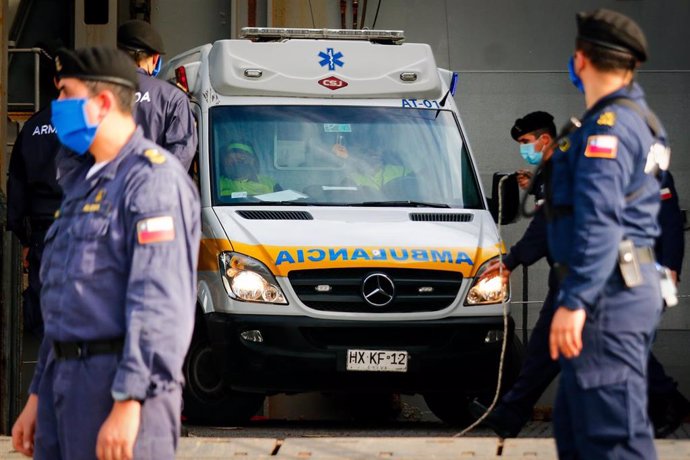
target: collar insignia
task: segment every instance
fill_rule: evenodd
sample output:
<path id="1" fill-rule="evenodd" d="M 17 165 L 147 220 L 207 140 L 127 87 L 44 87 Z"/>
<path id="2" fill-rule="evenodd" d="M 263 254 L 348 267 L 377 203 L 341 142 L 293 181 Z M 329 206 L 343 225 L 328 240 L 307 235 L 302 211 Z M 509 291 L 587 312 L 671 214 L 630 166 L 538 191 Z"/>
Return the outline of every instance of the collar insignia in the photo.
<path id="1" fill-rule="evenodd" d="M 149 149 L 144 152 L 144 155 L 154 164 L 163 164 L 166 160 L 165 156 L 157 150 L 155 149 Z"/>
<path id="2" fill-rule="evenodd" d="M 603 126 L 607 126 L 612 127 L 615 125 L 616 119 L 616 114 L 613 112 L 608 111 L 610 112 L 605 112 L 600 115 L 597 121 L 597 124 Z"/>

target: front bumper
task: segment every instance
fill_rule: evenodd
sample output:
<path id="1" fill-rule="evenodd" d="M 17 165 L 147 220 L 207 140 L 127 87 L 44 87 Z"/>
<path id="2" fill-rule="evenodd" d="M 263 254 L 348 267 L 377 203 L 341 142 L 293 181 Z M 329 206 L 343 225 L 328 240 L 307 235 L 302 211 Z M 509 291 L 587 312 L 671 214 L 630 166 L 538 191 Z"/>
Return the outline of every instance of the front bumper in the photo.
<path id="1" fill-rule="evenodd" d="M 423 321 L 377 321 L 373 322 L 324 320 L 304 317 L 246 315 L 211 313 L 204 316 L 210 340 L 224 371 L 227 382 L 233 390 L 271 393 L 317 391 L 390 391 L 406 393 L 449 391 L 477 392 L 495 386 L 501 341 L 486 343 L 487 332 L 503 330 L 503 317 L 470 317 Z M 365 349 L 407 351 L 409 355 L 407 372 L 360 372 L 346 371 L 346 359 L 347 349 Z M 249 330 L 260 330 L 264 340 L 260 343 L 245 341 L 239 334 Z M 511 344 L 514 328 L 514 322 L 509 318 L 508 339 Z"/>

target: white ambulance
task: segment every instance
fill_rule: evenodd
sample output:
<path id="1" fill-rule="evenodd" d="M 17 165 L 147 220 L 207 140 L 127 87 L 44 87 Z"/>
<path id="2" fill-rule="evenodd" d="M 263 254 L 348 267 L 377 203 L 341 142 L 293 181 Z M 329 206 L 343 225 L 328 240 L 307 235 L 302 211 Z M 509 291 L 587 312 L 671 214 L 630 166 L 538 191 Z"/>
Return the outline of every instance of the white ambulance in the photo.
<path id="1" fill-rule="evenodd" d="M 478 283 L 477 273 L 502 250 L 498 232 L 487 205 L 453 96 L 458 75 L 437 67 L 429 45 L 404 43 L 401 31 L 244 28 L 243 39 L 219 41 L 190 50 L 170 60 L 163 76 L 189 91 L 200 131 L 196 170 L 202 205 L 203 233 L 198 275 L 198 314 L 194 338 L 185 363 L 185 415 L 192 421 L 235 424 L 254 415 L 267 394 L 307 392 L 422 393 L 431 410 L 445 422 L 467 422 L 467 398 L 494 394 L 503 330 L 503 309 L 510 292 L 498 277 Z M 514 378 L 520 366 L 521 346 L 514 338 L 512 319 L 508 327 L 506 379 Z"/>

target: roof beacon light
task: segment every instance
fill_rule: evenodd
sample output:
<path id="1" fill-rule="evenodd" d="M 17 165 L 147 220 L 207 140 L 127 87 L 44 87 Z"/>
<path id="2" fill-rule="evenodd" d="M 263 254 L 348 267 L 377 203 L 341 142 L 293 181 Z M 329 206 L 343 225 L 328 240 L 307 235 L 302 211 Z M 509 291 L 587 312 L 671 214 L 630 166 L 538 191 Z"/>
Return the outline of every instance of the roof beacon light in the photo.
<path id="1" fill-rule="evenodd" d="M 187 79 L 186 75 L 186 71 L 184 66 L 180 66 L 176 68 L 175 69 L 175 73 L 177 84 L 181 87 L 182 87 L 185 92 L 189 92 L 189 88 Z"/>
<path id="2" fill-rule="evenodd" d="M 263 74 L 262 70 L 256 69 L 245 69 L 244 72 L 245 77 L 250 78 L 260 78 Z"/>
<path id="3" fill-rule="evenodd" d="M 258 27 L 245 27 L 241 29 L 240 37 L 256 41 L 274 41 L 290 39 L 321 39 L 344 40 L 366 40 L 379 43 L 392 44 L 401 44 L 404 40 L 404 32 L 400 30 L 374 30 L 352 29 L 321 29 L 299 28 L 280 28 Z"/>

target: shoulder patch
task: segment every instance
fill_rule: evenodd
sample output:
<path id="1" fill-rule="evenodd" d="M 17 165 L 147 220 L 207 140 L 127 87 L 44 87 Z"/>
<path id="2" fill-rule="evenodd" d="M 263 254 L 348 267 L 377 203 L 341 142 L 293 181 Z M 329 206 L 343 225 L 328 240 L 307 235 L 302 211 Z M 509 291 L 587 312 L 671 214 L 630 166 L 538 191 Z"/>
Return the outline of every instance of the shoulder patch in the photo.
<path id="1" fill-rule="evenodd" d="M 615 135 L 593 135 L 588 137 L 586 144 L 586 148 L 584 153 L 585 157 L 594 158 L 615 159 L 617 155 L 618 139 Z"/>
<path id="2" fill-rule="evenodd" d="M 564 152 L 568 151 L 571 145 L 569 138 L 567 138 L 567 137 L 560 141 L 559 146 L 559 151 L 560 149 L 563 153 Z"/>
<path id="3" fill-rule="evenodd" d="M 609 111 L 601 114 L 598 119 L 597 122 L 598 125 L 605 126 L 613 127 L 615 125 L 616 119 L 616 114 L 613 112 Z"/>
<path id="4" fill-rule="evenodd" d="M 144 155 L 154 164 L 161 164 L 165 163 L 166 159 L 164 155 L 157 150 L 155 149 L 149 149 L 144 152 Z"/>
<path id="5" fill-rule="evenodd" d="M 137 242 L 142 245 L 162 242 L 173 241 L 175 238 L 175 230 L 173 217 L 169 215 L 168 216 L 164 216 L 149 218 L 141 220 L 136 224 L 137 234 Z"/>
<path id="6" fill-rule="evenodd" d="M 673 197 L 673 195 L 670 189 L 671 188 L 665 187 L 667 188 L 662 188 L 660 191 L 660 198 L 663 202 L 663 200 L 667 200 Z"/>

